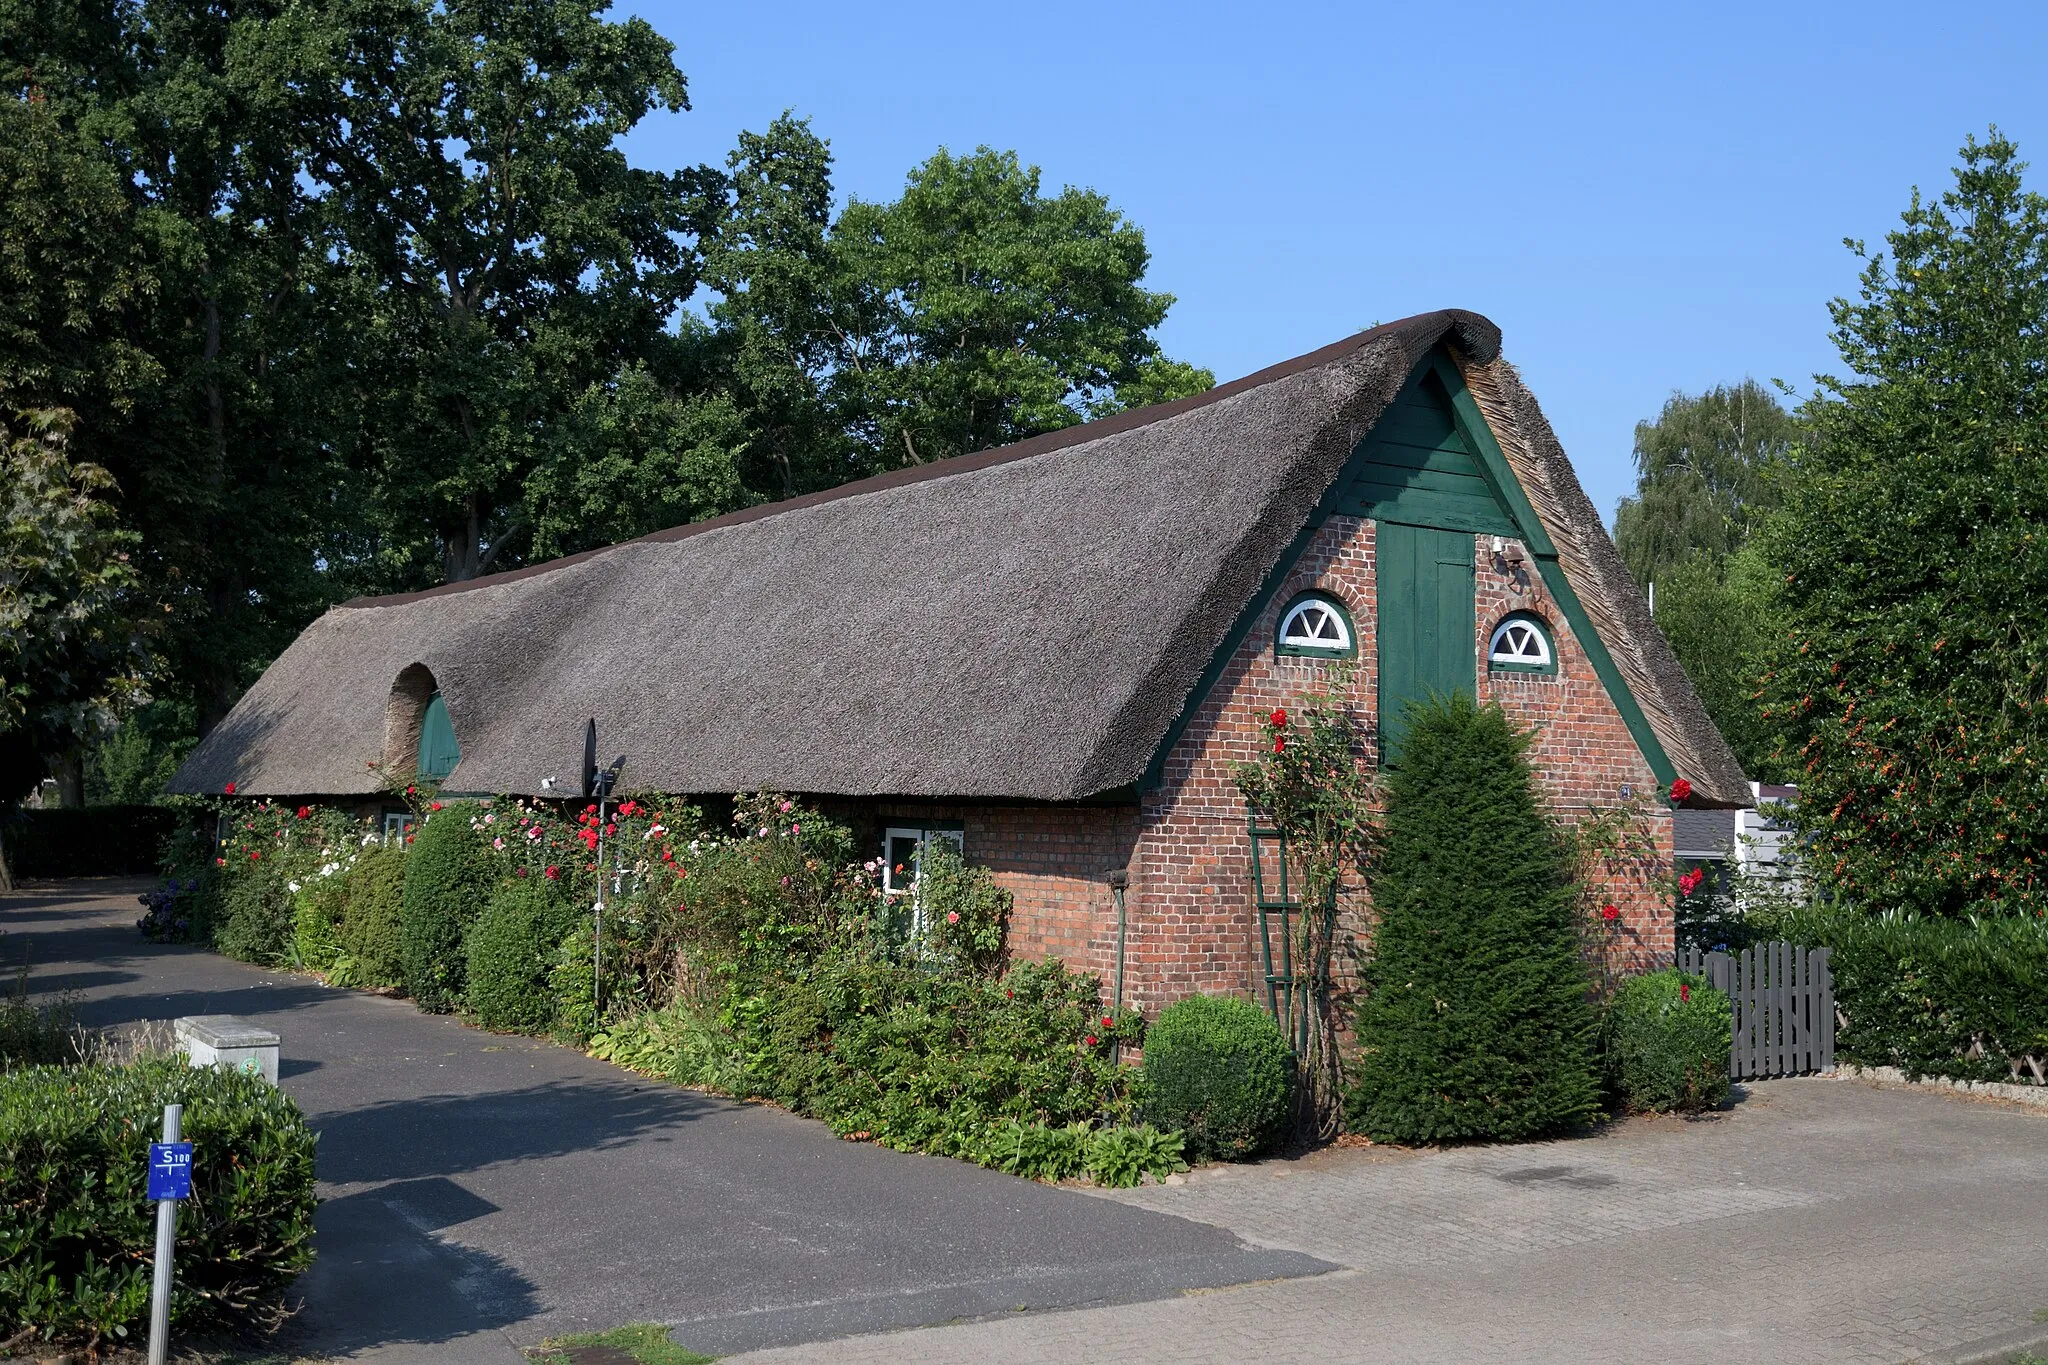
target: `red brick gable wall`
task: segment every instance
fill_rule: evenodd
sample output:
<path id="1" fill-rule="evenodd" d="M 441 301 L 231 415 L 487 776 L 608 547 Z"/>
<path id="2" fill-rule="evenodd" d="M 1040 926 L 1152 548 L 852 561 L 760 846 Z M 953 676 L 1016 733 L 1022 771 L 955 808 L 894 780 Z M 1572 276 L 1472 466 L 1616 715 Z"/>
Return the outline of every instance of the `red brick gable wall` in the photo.
<path id="1" fill-rule="evenodd" d="M 1263 995 L 1262 955 L 1250 880 L 1246 810 L 1233 776 L 1236 763 L 1258 759 L 1266 742 L 1262 719 L 1317 686 L 1324 664 L 1274 653 L 1278 616 L 1298 593 L 1316 588 L 1343 601 L 1359 635 L 1351 699 L 1361 717 L 1376 723 L 1377 683 L 1374 527 L 1369 521 L 1342 516 L 1326 523 L 1233 657 L 1166 758 L 1161 783 L 1134 805 L 994 805 L 896 801 L 845 804 L 833 813 L 853 820 L 862 840 L 877 845 L 890 822 L 956 821 L 963 825 L 967 857 L 989 867 L 1016 898 L 1009 948 L 1020 959 L 1056 956 L 1111 983 L 1116 957 L 1116 914 L 1104 873 L 1128 867 L 1127 997 L 1150 1013 L 1197 991 Z M 1592 928 L 1604 968 L 1617 972 L 1669 963 L 1674 935 L 1665 883 L 1672 855 L 1672 824 L 1650 769 L 1574 634 L 1526 556 L 1519 571 L 1483 536 L 1475 537 L 1475 670 L 1497 622 L 1511 611 L 1533 612 L 1548 625 L 1559 665 L 1558 674 L 1480 673 L 1479 692 L 1537 735 L 1529 757 L 1554 811 L 1567 820 L 1634 801 L 1646 807 L 1656 872 L 1616 869 L 1604 874 L 1600 897 L 1618 906 L 1619 919 Z M 1344 906 L 1344 930 L 1360 945 L 1370 932 L 1369 905 Z"/>

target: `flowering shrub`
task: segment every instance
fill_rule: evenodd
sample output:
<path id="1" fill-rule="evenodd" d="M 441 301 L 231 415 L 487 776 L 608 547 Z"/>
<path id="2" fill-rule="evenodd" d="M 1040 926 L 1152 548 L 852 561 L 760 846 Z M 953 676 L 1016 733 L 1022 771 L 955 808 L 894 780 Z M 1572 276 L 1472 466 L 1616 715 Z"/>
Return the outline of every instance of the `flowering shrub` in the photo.
<path id="1" fill-rule="evenodd" d="M 198 907 L 198 917 L 208 920 L 213 946 L 228 956 L 270 966 L 293 961 L 301 893 L 344 874 L 361 849 L 364 827 L 343 812 L 329 809 L 292 808 L 265 801 L 231 811 L 227 836 L 215 851 L 215 875 L 200 891 L 211 891 L 211 905 Z"/>
<path id="2" fill-rule="evenodd" d="M 1696 1112 L 1722 1105 L 1729 1093 L 1732 1011 L 1728 998 L 1702 978 L 1670 969 L 1627 978 L 1608 1003 L 1602 1029 L 1606 1072 L 1610 1085 L 1630 1112 Z"/>
<path id="3" fill-rule="evenodd" d="M 199 912 L 202 890 L 200 877 L 181 879 L 175 877 L 137 897 L 145 912 L 137 921 L 138 931 L 149 941 L 170 943 L 190 941 L 195 935 L 195 917 Z"/>
<path id="4" fill-rule="evenodd" d="M 967 864 L 946 840 L 933 840 L 921 856 L 917 892 L 926 928 L 923 949 L 936 958 L 975 972 L 993 971 L 1001 962 L 1013 896 L 995 882 L 988 869 Z"/>

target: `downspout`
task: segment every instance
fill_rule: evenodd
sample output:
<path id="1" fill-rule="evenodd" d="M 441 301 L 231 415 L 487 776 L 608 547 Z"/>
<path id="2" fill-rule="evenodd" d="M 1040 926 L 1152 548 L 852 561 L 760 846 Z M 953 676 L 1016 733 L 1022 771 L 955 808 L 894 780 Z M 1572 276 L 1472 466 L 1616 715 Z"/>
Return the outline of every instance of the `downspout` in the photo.
<path id="1" fill-rule="evenodd" d="M 1127 928 L 1126 905 L 1126 892 L 1128 884 L 1128 871 L 1124 867 L 1106 872 L 1105 878 L 1111 889 L 1117 912 L 1117 941 L 1113 1015 L 1120 1017 L 1124 1002 L 1126 933 Z M 1120 1042 L 1112 1051 L 1120 1062 Z"/>

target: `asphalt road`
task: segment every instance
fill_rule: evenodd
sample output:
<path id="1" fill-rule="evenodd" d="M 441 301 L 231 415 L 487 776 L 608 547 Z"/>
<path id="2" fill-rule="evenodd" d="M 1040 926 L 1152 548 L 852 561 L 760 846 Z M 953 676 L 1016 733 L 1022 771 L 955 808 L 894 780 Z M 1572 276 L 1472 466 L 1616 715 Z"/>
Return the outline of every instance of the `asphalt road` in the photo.
<path id="1" fill-rule="evenodd" d="M 993 1315 L 1147 1301 L 1195 1289 L 1322 1273 L 1335 1267 L 1304 1253 L 1254 1248 L 1215 1226 L 940 1160 L 839 1141 L 819 1123 L 660 1085 L 548 1043 L 481 1032 L 392 999 L 325 987 L 309 978 L 249 967 L 194 948 L 146 944 L 134 931 L 140 882 L 52 883 L 0 897 L 0 957 L 15 965 L 27 949 L 36 993 L 80 992 L 87 1024 L 100 1027 L 197 1014 L 234 1014 L 263 1022 L 281 1034 L 281 1082 L 320 1133 L 318 1261 L 298 1285 L 306 1303 L 292 1330 L 300 1352 L 391 1361 L 509 1361 L 544 1335 L 651 1320 L 672 1323 L 682 1344 L 714 1354 Z"/>

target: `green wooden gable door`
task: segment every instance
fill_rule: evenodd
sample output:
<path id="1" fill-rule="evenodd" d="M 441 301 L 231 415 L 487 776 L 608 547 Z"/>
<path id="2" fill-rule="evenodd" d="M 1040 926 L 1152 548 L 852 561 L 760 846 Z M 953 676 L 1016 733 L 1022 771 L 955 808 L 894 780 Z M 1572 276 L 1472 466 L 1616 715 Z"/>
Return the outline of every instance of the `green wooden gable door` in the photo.
<path id="1" fill-rule="evenodd" d="M 1476 653 L 1475 638 L 1474 545 L 1471 533 L 1384 522 L 1377 529 L 1379 692 L 1378 700 L 1382 754 L 1390 759 L 1395 755 L 1407 705 L 1436 693 L 1475 692 Z"/>
<path id="2" fill-rule="evenodd" d="M 1425 367 L 1402 389 L 1350 463 L 1339 509 L 1349 514 L 1431 528 L 1508 536 L 1521 534 L 1483 460 L 1457 425 L 1450 396 L 1439 376 Z"/>
<path id="3" fill-rule="evenodd" d="M 436 691 L 429 701 L 422 721 L 417 762 L 417 775 L 422 778 L 437 781 L 446 777 L 460 760 L 460 751 L 448 709 L 440 694 Z"/>

